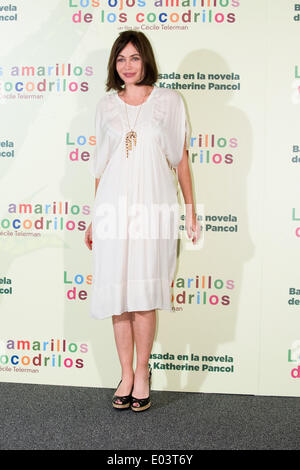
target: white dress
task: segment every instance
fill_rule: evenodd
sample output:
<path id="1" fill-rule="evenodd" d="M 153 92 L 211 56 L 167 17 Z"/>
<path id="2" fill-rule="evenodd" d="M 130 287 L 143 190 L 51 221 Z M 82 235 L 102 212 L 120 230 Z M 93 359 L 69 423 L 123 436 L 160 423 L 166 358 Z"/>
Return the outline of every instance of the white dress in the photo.
<path id="1" fill-rule="evenodd" d="M 128 311 L 143 311 L 155 309 L 172 310 L 171 295 L 171 286 L 176 267 L 179 217 L 178 189 L 175 169 L 181 161 L 184 146 L 188 144 L 190 131 L 182 98 L 175 90 L 154 87 L 147 99 L 141 106 L 126 105 L 116 92 L 110 93 L 101 98 L 97 104 L 95 121 L 96 149 L 89 162 L 89 170 L 93 176 L 100 179 L 92 209 L 92 264 L 93 262 L 90 313 L 93 318 L 102 319 Z M 132 148 L 126 157 L 125 136 L 129 130 L 128 121 L 137 134 L 136 145 L 132 144 Z"/>

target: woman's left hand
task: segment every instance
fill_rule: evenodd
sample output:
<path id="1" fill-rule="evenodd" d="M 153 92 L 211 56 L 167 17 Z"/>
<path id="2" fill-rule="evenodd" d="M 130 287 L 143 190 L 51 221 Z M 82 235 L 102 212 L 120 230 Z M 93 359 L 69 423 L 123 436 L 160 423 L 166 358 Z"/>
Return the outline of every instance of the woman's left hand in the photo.
<path id="1" fill-rule="evenodd" d="M 197 220 L 197 215 L 193 212 L 191 207 L 187 206 L 186 209 L 186 227 L 187 233 L 189 238 L 192 238 L 193 245 L 194 243 L 195 245 L 200 238 L 201 234 L 201 227 Z"/>

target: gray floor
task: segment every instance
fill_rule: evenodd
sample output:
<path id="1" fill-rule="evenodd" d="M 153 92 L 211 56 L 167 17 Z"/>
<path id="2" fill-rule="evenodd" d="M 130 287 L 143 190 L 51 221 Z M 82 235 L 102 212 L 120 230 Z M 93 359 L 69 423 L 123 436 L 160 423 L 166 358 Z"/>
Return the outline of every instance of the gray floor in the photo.
<path id="1" fill-rule="evenodd" d="M 290 397 L 270 397 L 239 395 L 169 392 L 151 391 L 152 407 L 145 412 L 137 413 L 130 410 L 117 411 L 110 406 L 113 389 L 107 389 L 0 383 L 1 400 L 0 421 L 0 449 L 5 450 L 37 450 L 74 449 L 78 450 L 99 449 L 112 450 L 145 449 L 157 450 L 236 449 L 300 449 L 299 399 Z"/>

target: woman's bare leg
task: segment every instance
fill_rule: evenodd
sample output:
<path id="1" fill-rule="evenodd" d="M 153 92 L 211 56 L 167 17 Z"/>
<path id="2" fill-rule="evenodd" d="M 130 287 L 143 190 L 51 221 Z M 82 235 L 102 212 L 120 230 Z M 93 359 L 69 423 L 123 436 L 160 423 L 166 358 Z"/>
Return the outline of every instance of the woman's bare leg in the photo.
<path id="1" fill-rule="evenodd" d="M 132 316 L 133 312 L 125 312 L 121 315 L 113 315 L 112 318 L 115 340 L 121 366 L 122 374 L 122 381 L 115 393 L 116 395 L 125 396 L 130 394 L 134 380 L 133 362 L 134 342 L 132 324 Z M 116 403 L 122 403 L 119 399 Z"/>
<path id="2" fill-rule="evenodd" d="M 132 313 L 132 322 L 134 338 L 136 345 L 136 370 L 134 376 L 134 388 L 132 393 L 135 398 L 146 398 L 149 394 L 149 383 L 148 379 L 149 375 L 149 367 L 148 365 L 154 339 L 156 326 L 156 310 L 152 310 L 148 311 L 141 311 Z"/>

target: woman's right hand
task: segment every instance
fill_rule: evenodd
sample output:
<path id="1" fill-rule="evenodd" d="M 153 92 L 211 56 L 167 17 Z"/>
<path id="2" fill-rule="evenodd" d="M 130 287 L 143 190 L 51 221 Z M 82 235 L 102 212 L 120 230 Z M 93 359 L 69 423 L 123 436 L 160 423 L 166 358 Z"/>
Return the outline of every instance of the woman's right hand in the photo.
<path id="1" fill-rule="evenodd" d="M 85 243 L 90 251 L 91 249 L 92 251 L 92 222 L 91 222 L 87 229 L 85 233 Z"/>

